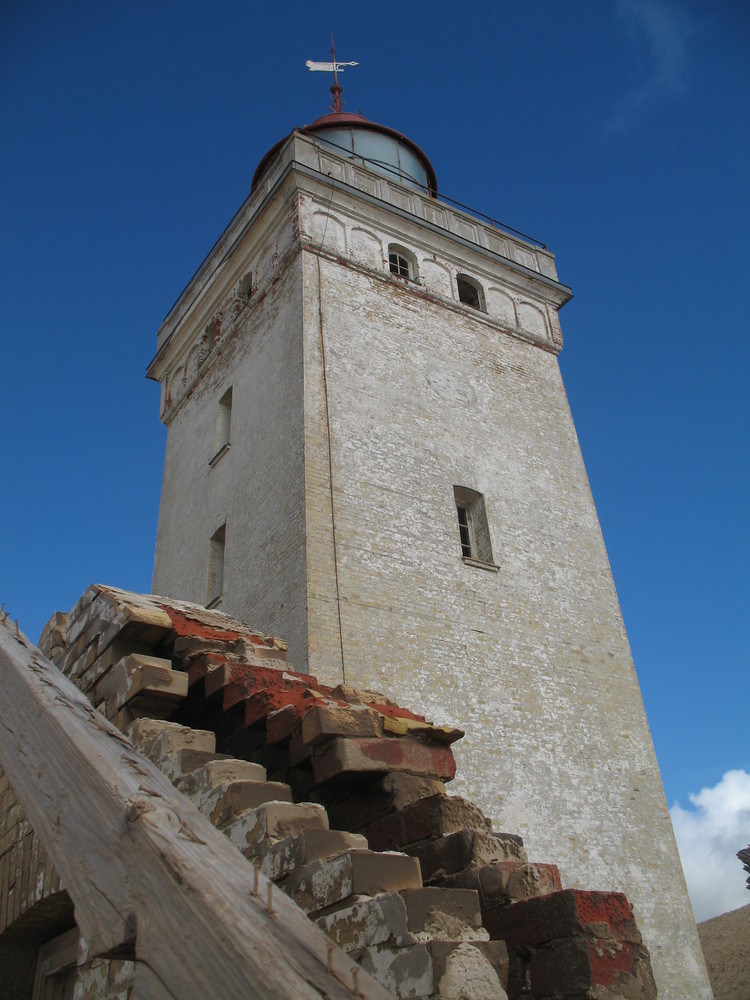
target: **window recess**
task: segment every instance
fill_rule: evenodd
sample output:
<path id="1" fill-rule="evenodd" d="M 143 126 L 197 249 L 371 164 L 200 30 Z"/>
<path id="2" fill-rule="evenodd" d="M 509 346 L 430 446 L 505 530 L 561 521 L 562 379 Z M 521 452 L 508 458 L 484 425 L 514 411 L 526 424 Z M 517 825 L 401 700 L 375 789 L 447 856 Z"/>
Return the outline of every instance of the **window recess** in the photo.
<path id="1" fill-rule="evenodd" d="M 209 555 L 206 608 L 216 607 L 221 601 L 223 595 L 224 579 L 226 524 L 222 524 L 220 528 L 212 535 L 209 545 Z"/>
<path id="2" fill-rule="evenodd" d="M 484 499 L 482 494 L 467 487 L 454 486 L 454 498 L 458 523 L 458 532 L 462 558 L 467 563 L 496 571 L 497 567 L 493 559 L 490 535 L 486 514 Z"/>
<path id="3" fill-rule="evenodd" d="M 388 258 L 389 270 L 392 275 L 409 280 L 416 281 L 417 277 L 416 258 L 408 251 L 404 248 L 394 244 L 390 244 L 388 250 Z"/>
<path id="4" fill-rule="evenodd" d="M 228 449 L 230 445 L 233 391 L 231 386 L 220 399 L 217 409 L 215 428 L 214 453 L 209 463 L 212 467 Z"/>
<path id="5" fill-rule="evenodd" d="M 479 282 L 467 275 L 459 274 L 456 279 L 459 302 L 479 311 L 485 311 L 484 295 L 482 287 Z"/>

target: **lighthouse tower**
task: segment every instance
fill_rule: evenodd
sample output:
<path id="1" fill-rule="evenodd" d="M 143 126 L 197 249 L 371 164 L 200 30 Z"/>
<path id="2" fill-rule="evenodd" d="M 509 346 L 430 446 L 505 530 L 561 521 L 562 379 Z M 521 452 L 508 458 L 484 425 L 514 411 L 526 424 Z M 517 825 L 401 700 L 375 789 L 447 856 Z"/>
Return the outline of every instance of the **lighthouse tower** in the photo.
<path id="1" fill-rule="evenodd" d="M 416 144 L 392 129 L 343 111 L 335 99 L 332 112 L 281 140 L 260 161 L 249 196 L 163 322 L 148 376 L 161 382 L 161 418 L 168 430 L 153 584 L 155 593 L 206 603 L 287 639 L 294 669 L 308 670 L 323 682 L 375 689 L 467 731 L 458 751 L 457 791 L 474 800 L 503 828 L 521 832 L 531 853 L 558 860 L 564 884 L 626 891 L 651 953 L 662 998 L 711 997 L 623 621 L 557 361 L 562 344 L 558 313 L 572 293 L 558 280 L 554 257 L 545 247 L 439 199 L 434 168 Z"/>

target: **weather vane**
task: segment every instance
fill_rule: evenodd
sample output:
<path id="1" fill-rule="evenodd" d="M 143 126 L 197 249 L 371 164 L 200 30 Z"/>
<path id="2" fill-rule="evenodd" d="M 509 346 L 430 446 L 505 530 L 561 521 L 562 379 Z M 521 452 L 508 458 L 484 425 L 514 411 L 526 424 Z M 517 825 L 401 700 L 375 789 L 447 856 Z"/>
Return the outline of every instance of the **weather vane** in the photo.
<path id="1" fill-rule="evenodd" d="M 358 66 L 358 62 L 344 62 L 336 61 L 333 37 L 331 32 L 331 62 L 318 62 L 310 60 L 305 61 L 309 71 L 315 71 L 332 72 L 334 76 L 334 82 L 331 88 L 331 111 L 334 113 L 340 113 L 343 109 L 344 103 L 341 97 L 342 92 L 342 88 L 338 81 L 338 72 L 343 72 L 346 67 Z"/>

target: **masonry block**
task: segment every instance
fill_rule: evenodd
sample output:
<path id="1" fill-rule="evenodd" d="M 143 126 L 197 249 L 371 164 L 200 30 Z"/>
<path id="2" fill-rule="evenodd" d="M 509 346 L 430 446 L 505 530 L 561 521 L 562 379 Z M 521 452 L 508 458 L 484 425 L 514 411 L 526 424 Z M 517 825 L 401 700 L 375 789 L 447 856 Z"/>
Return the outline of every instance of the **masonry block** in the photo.
<path id="1" fill-rule="evenodd" d="M 417 943 L 417 938 L 408 930 L 406 905 L 402 893 L 392 892 L 370 897 L 356 897 L 347 905 L 338 907 L 333 911 L 317 917 L 316 922 L 338 946 L 348 953 L 387 943 L 399 947 Z"/>
<path id="2" fill-rule="evenodd" d="M 249 781 L 257 783 L 266 781 L 266 769 L 259 764 L 230 757 L 213 758 L 176 781 L 176 787 L 192 797 L 208 796 L 221 786 L 226 786 L 233 782 Z"/>
<path id="3" fill-rule="evenodd" d="M 215 737 L 212 732 L 195 729 L 164 720 L 142 718 L 135 721 L 126 732 L 134 748 L 150 758 L 157 765 L 168 756 L 182 750 L 193 750 L 211 753 L 215 751 Z"/>
<path id="4" fill-rule="evenodd" d="M 367 827 L 367 836 L 372 850 L 392 850 L 424 840 L 431 839 L 464 829 L 472 829 L 491 832 L 491 823 L 477 807 L 462 798 L 436 794 L 408 804 L 402 809 L 388 815 Z"/>
<path id="5" fill-rule="evenodd" d="M 340 902 L 354 895 L 373 895 L 398 889 L 422 887 L 418 862 L 409 856 L 395 853 L 379 854 L 364 850 L 352 850 L 332 858 L 312 862 L 292 874 L 284 887 L 286 892 L 309 914 Z"/>
<path id="6" fill-rule="evenodd" d="M 217 828 L 222 829 L 246 812 L 251 812 L 266 803 L 292 803 L 291 791 L 288 785 L 278 782 L 241 780 L 232 782 L 228 785 L 217 788 L 205 797 L 199 797 L 195 799 L 198 808 L 206 815 Z"/>
<path id="7" fill-rule="evenodd" d="M 410 998 L 425 998 L 433 995 L 434 985 L 432 962 L 428 946 L 422 942 L 415 945 L 400 948 L 381 945 L 363 948 L 352 953 L 352 957 L 392 995 L 399 1000 Z"/>
<path id="8" fill-rule="evenodd" d="M 153 644 L 172 630 L 172 622 L 169 614 L 165 611 L 153 606 L 137 606 L 133 604 L 122 604 L 118 609 L 116 616 L 99 636 L 99 651 L 104 650 L 115 638 L 141 641 L 149 644 Z"/>
<path id="9" fill-rule="evenodd" d="M 455 727 L 444 725 L 437 726 L 427 722 L 406 717 L 384 715 L 383 720 L 383 729 L 386 734 L 401 736 L 410 735 L 417 736 L 426 742 L 431 743 L 449 745 L 460 739 L 465 735 L 464 731 Z"/>
<path id="10" fill-rule="evenodd" d="M 462 942 L 432 941 L 429 946 L 432 961 L 435 995 L 442 1000 L 463 1000 L 470 997 L 485 1000 L 507 1000 L 506 990 L 508 979 L 508 953 L 503 942 Z"/>
<path id="11" fill-rule="evenodd" d="M 94 688 L 94 704 L 105 703 L 107 716 L 111 718 L 126 705 L 132 710 L 134 700 L 145 702 L 149 709 L 154 703 L 179 701 L 187 695 L 188 679 L 186 675 L 172 670 L 171 661 L 142 654 L 130 654 L 112 666 Z"/>
<path id="12" fill-rule="evenodd" d="M 426 937 L 454 941 L 484 939 L 488 936 L 483 928 L 478 896 L 475 891 L 460 889 L 446 889 L 438 887 L 425 887 L 417 889 L 405 889 L 401 893 L 407 911 L 407 927 L 410 934 Z"/>
<path id="13" fill-rule="evenodd" d="M 430 841 L 426 841 L 406 847 L 406 852 L 418 858 L 420 862 L 425 883 L 440 882 L 446 877 L 470 868 L 480 867 L 503 858 L 507 845 L 492 834 L 485 831 L 461 830 Z"/>
<path id="14" fill-rule="evenodd" d="M 438 794 L 445 795 L 445 784 L 437 779 L 408 773 L 394 771 L 354 786 L 350 784 L 337 789 L 330 785 L 327 790 L 329 797 L 327 803 L 331 821 L 338 827 L 366 833 L 370 824 L 418 799 Z"/>
<path id="15" fill-rule="evenodd" d="M 216 761 L 231 759 L 229 755 L 212 753 L 200 750 L 184 749 L 167 756 L 158 765 L 160 770 L 174 783 L 209 763 Z"/>
<path id="16" fill-rule="evenodd" d="M 584 996 L 604 1000 L 610 996 L 613 1000 L 646 1000 L 657 995 L 646 950 L 641 946 L 618 940 L 578 937 L 534 950 L 529 963 L 529 978 L 532 994 L 538 997 Z"/>
<path id="17" fill-rule="evenodd" d="M 509 861 L 498 861 L 495 865 L 506 877 L 505 894 L 509 902 L 514 902 L 543 895 L 548 895 L 562 890 L 559 871 L 556 865 L 545 863 L 517 863 Z"/>
<path id="18" fill-rule="evenodd" d="M 402 947 L 436 939 L 455 941 L 485 941 L 488 935 L 482 927 L 477 897 L 473 892 L 427 888 L 417 888 L 382 894 L 372 897 L 357 897 L 348 905 L 321 916 L 317 922 L 339 946 L 348 952 L 380 944 Z"/>
<path id="19" fill-rule="evenodd" d="M 453 780 L 456 767 L 453 755 L 449 748 L 428 746 L 410 738 L 369 739 L 365 738 L 337 738 L 319 753 L 313 756 L 313 775 L 318 784 L 337 778 L 367 774 L 386 773 L 390 771 L 403 771 L 433 777 L 442 780 Z"/>
<path id="20" fill-rule="evenodd" d="M 244 854 L 252 853 L 256 844 L 265 839 L 280 840 L 308 829 L 328 830 L 328 817 L 323 806 L 313 803 L 268 802 L 249 812 L 242 815 L 224 827 L 223 832 Z"/>
<path id="21" fill-rule="evenodd" d="M 485 924 L 493 938 L 504 940 L 510 949 L 540 946 L 556 940 L 579 936 L 613 940 L 635 945 L 641 945 L 641 938 L 626 897 L 621 893 L 593 892 L 575 889 L 568 889 L 518 902 L 510 906 L 495 909 L 485 916 Z"/>
<path id="22" fill-rule="evenodd" d="M 382 719 L 378 712 L 365 706 L 351 706 L 317 705 L 310 708 L 302 717 L 302 741 L 309 746 L 316 747 L 334 737 L 367 737 L 380 738 L 383 732 Z"/>
<path id="23" fill-rule="evenodd" d="M 297 712 L 294 705 L 286 705 L 268 715 L 266 719 L 266 738 L 268 743 L 275 744 L 292 737 L 298 722 Z"/>
<path id="24" fill-rule="evenodd" d="M 273 881 L 277 881 L 287 876 L 300 867 L 313 861 L 333 857 L 350 849 L 367 849 L 367 842 L 363 836 L 336 830 L 308 829 L 278 841 L 263 840 L 256 844 L 252 852 L 252 858 L 259 863 L 261 872 Z"/>

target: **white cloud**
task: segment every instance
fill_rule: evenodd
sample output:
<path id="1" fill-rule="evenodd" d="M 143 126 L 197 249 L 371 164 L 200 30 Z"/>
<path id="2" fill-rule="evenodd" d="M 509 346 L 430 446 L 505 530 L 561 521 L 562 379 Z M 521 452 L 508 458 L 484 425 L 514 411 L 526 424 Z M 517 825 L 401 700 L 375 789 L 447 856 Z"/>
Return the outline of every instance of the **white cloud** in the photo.
<path id="1" fill-rule="evenodd" d="M 676 801 L 670 812 L 695 917 L 698 922 L 750 903 L 750 894 L 746 887 L 746 875 L 736 853 L 750 844 L 750 775 L 742 770 L 729 770 L 716 785 L 689 796 L 693 809 L 685 809 Z"/>
<path id="2" fill-rule="evenodd" d="M 618 12 L 633 40 L 639 80 L 617 103 L 605 125 L 605 132 L 623 131 L 633 125 L 641 114 L 653 106 L 682 93 L 686 88 L 688 63 L 687 40 L 694 30 L 684 13 L 674 5 L 660 0 L 618 0 L 617 6 Z"/>

